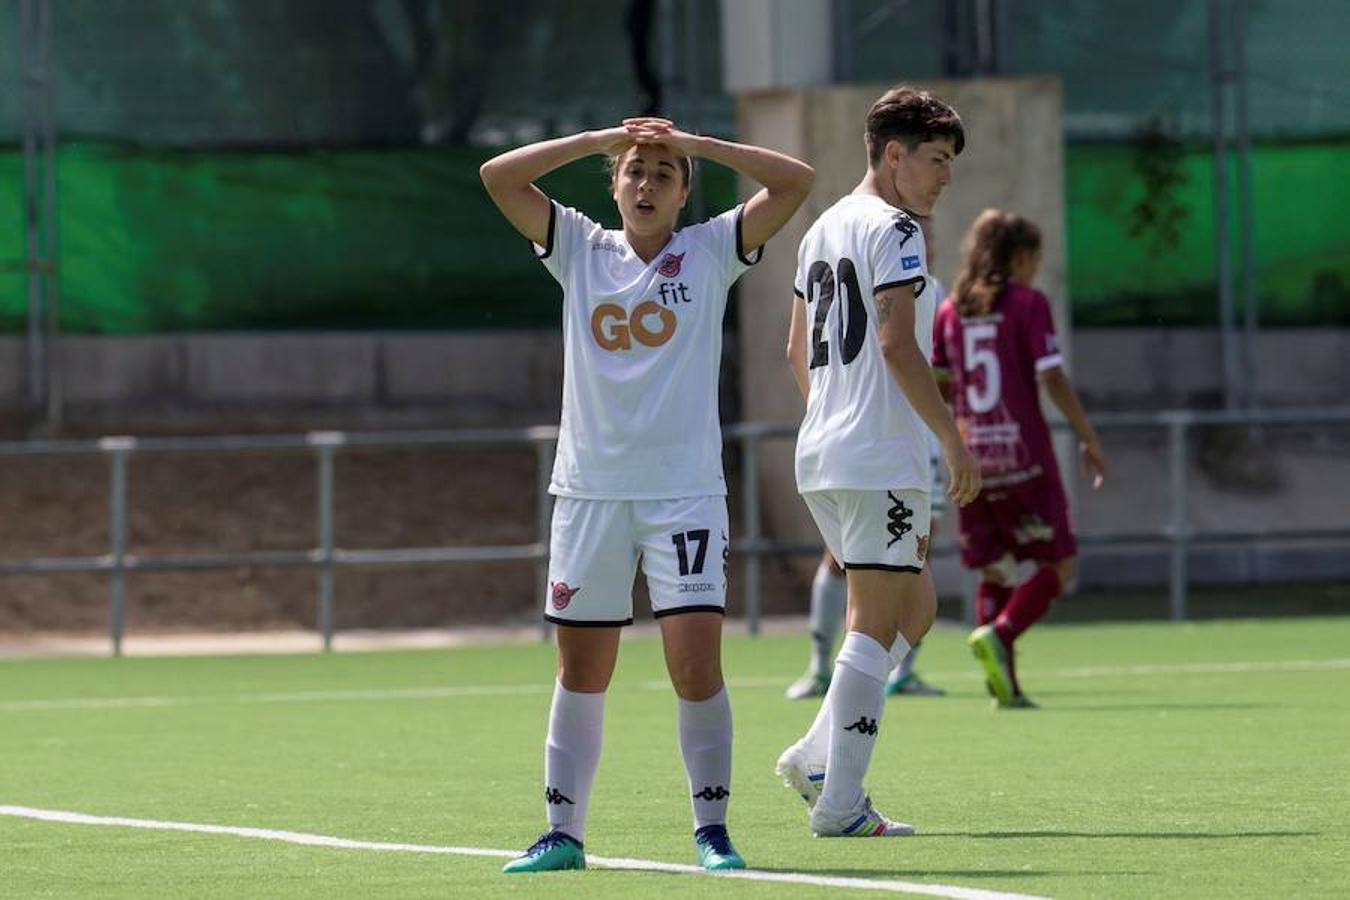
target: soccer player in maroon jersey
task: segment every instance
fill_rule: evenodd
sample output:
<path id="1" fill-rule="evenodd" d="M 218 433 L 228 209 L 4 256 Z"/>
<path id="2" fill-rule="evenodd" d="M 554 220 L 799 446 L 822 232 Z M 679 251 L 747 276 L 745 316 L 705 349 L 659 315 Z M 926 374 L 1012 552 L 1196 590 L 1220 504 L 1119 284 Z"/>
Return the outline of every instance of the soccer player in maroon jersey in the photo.
<path id="1" fill-rule="evenodd" d="M 1047 297 L 1031 286 L 1040 263 L 1041 233 L 1034 223 L 1014 213 L 989 208 L 976 219 L 965 239 L 963 261 L 953 294 L 942 303 L 934 322 L 933 368 L 946 375 L 949 395 L 964 440 L 980 464 L 983 486 L 976 500 L 958 510 L 962 563 L 980 572 L 976 606 L 978 626 L 967 640 L 985 671 L 987 683 L 1000 708 L 1027 708 L 1035 705 L 1021 691 L 1015 673 L 1014 642 L 1043 615 L 1073 575 L 1077 548 L 1049 430 L 1039 403 L 1038 384 L 1062 412 L 1078 437 L 1082 464 L 1096 490 L 1105 481 L 1106 463 L 1100 442 L 1063 367 Z M 1035 564 L 1035 573 L 1019 584 L 1010 584 L 1000 563 L 1010 558 Z"/>

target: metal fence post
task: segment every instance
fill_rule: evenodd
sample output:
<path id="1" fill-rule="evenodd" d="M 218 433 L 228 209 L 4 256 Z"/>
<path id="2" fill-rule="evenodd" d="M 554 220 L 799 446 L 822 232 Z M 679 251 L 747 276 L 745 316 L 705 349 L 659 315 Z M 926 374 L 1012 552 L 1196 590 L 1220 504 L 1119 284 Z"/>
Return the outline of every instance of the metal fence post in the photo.
<path id="1" fill-rule="evenodd" d="M 1171 534 L 1169 588 L 1170 614 L 1173 621 L 1185 620 L 1187 616 L 1189 526 L 1188 522 L 1187 471 L 1187 444 L 1189 417 L 1182 414 L 1169 418 L 1168 432 L 1171 503 L 1170 528 Z"/>
<path id="2" fill-rule="evenodd" d="M 743 537 L 745 544 L 744 579 L 745 603 L 748 631 L 752 636 L 759 634 L 761 612 L 760 497 L 759 434 L 747 430 L 741 437 L 744 500 L 743 517 Z"/>
<path id="3" fill-rule="evenodd" d="M 335 629 L 334 514 L 334 461 L 336 448 L 344 440 L 340 432 L 318 432 L 308 435 L 309 442 L 315 446 L 318 454 L 317 513 L 318 550 L 317 555 L 319 565 L 318 582 L 319 592 L 318 621 L 324 651 L 331 651 Z"/>
<path id="4" fill-rule="evenodd" d="M 536 558 L 535 566 L 538 589 L 537 598 L 547 598 L 549 589 L 548 576 L 553 497 L 549 492 L 552 467 L 556 449 L 556 440 L 535 437 L 536 459 L 536 531 L 538 544 L 543 550 L 542 556 Z M 548 641 L 551 635 L 551 624 L 541 616 L 541 640 Z"/>
<path id="5" fill-rule="evenodd" d="M 100 440 L 101 449 L 110 454 L 109 524 L 111 573 L 109 626 L 112 652 L 113 656 L 121 656 L 125 624 L 125 571 L 127 508 L 126 500 L 128 455 L 135 445 L 135 439 L 130 437 L 108 437 Z"/>

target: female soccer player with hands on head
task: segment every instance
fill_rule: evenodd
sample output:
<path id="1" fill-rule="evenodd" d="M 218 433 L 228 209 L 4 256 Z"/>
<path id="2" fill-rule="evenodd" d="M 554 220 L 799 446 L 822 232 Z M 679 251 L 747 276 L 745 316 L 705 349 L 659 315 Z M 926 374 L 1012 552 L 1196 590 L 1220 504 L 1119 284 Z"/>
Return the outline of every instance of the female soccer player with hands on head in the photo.
<path id="1" fill-rule="evenodd" d="M 535 253 L 563 290 L 565 368 L 560 432 L 550 491 L 557 497 L 551 531 L 547 619 L 557 626 L 558 667 L 545 752 L 546 832 L 506 872 L 585 868 L 583 841 L 591 786 L 601 749 L 605 693 L 616 664 L 621 627 L 632 622 L 632 583 L 641 559 L 678 703 L 679 739 L 691 790 L 698 860 L 709 869 L 745 867 L 725 831 L 732 742 L 731 711 L 719 661 L 729 539 L 717 397 L 723 317 L 731 284 L 760 258 L 764 244 L 787 222 L 811 190 L 813 168 L 775 151 L 682 132 L 665 118 L 634 118 L 614 127 L 526 145 L 489 160 L 479 171 L 489 194 L 508 221 L 534 245 Z M 549 171 L 595 153 L 609 158 L 610 187 L 623 227 L 611 230 L 549 198 L 533 182 Z M 679 228 L 676 223 L 689 194 L 693 157 L 724 164 L 763 186 L 748 201 L 707 221 Z"/>

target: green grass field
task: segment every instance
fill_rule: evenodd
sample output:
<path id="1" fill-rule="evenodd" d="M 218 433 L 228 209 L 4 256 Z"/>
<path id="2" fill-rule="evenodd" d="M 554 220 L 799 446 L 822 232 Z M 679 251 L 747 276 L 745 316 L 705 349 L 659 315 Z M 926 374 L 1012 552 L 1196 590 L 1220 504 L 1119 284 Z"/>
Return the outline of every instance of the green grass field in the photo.
<path id="1" fill-rule="evenodd" d="M 237 836 L 35 820 L 13 814 L 21 807 L 112 817 L 283 830 L 372 842 L 510 850 L 525 847 L 542 828 L 542 745 L 551 680 L 552 652 L 541 644 L 436 651 L 271 657 L 7 660 L 0 663 L 0 851 L 0 897 L 288 898 L 537 897 L 831 897 L 857 890 L 823 878 L 857 878 L 1050 897 L 1332 897 L 1350 893 L 1350 617 L 1186 624 L 1044 625 L 1028 634 L 1021 654 L 1024 684 L 1042 710 L 993 713 L 957 630 L 939 629 L 926 641 L 919 669 L 950 691 L 949 697 L 891 699 L 868 783 L 879 808 L 920 828 L 915 838 L 825 841 L 809 836 L 802 802 L 771 773 L 776 754 L 805 728 L 816 707 L 781 698 L 807 655 L 802 637 L 729 638 L 725 652 L 737 728 L 731 831 L 752 869 L 815 876 L 817 883 L 788 884 L 670 872 L 610 870 L 506 877 L 497 857 L 309 846 Z M 655 640 L 626 642 L 608 704 L 606 741 L 586 844 L 591 856 L 693 863 L 688 804 L 676 741 L 673 704 Z"/>

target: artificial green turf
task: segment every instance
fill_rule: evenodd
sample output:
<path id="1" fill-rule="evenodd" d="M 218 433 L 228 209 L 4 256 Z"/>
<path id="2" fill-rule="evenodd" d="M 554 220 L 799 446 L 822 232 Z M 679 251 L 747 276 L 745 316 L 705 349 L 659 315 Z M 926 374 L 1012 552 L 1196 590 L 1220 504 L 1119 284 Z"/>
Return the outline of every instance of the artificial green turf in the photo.
<path id="1" fill-rule="evenodd" d="M 816 705 L 782 700 L 782 690 L 806 661 L 805 638 L 728 638 L 725 653 L 738 733 L 730 830 L 752 868 L 905 880 L 1059 897 L 1226 897 L 1345 896 L 1350 882 L 1350 617 L 1186 624 L 1042 625 L 1025 636 L 1021 653 L 1024 687 L 1044 705 L 1036 711 L 993 713 L 957 631 L 938 630 L 925 642 L 920 669 L 951 692 L 947 697 L 890 700 L 868 784 L 880 809 L 919 826 L 914 839 L 823 841 L 809 837 L 802 803 L 771 774 L 776 754 L 807 726 Z M 274 657 L 11 660 L 0 662 L 0 803 L 101 815 L 286 829 L 372 841 L 517 849 L 542 830 L 542 747 L 553 653 L 540 644 L 439 651 Z M 601 870 L 538 876 L 500 876 L 500 859 L 311 848 L 241 838 L 37 822 L 0 816 L 0 897 L 550 897 L 584 890 L 591 898 L 681 896 L 802 898 L 843 895 L 843 890 Z M 586 842 L 592 854 L 692 863 L 688 804 L 675 734 L 674 707 L 655 640 L 627 640 L 607 709 L 606 743 Z M 351 692 L 453 686 L 522 691 L 434 697 L 356 697 Z M 34 708 L 27 701 L 142 697 L 143 706 Z M 1208 672 L 1214 663 L 1280 664 L 1254 671 Z"/>

